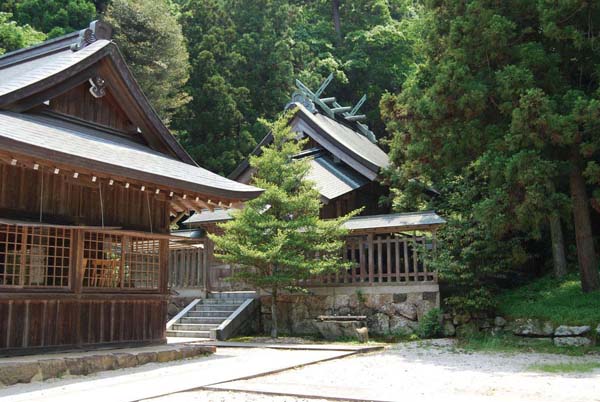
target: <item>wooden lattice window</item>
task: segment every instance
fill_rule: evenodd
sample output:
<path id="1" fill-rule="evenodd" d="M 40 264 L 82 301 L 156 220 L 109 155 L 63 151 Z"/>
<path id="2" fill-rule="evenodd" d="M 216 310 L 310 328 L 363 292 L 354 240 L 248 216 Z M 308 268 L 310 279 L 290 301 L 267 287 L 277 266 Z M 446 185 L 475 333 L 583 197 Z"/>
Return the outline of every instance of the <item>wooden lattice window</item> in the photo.
<path id="1" fill-rule="evenodd" d="M 123 242 L 122 236 L 103 233 L 85 232 L 84 238 L 83 255 L 83 265 L 85 269 L 83 283 L 83 287 L 104 288 L 120 288 L 122 282 L 123 260 L 122 256 Z"/>
<path id="2" fill-rule="evenodd" d="M 158 288 L 160 265 L 160 253 L 159 240 L 138 238 L 130 238 L 128 244 L 126 255 L 126 261 L 129 272 L 129 280 L 125 284 L 126 287 L 144 288 Z"/>
<path id="3" fill-rule="evenodd" d="M 83 263 L 85 270 L 83 286 L 89 288 L 117 288 L 158 289 L 160 265 L 159 250 L 159 240 L 133 237 L 123 235 L 92 232 L 85 232 L 84 238 Z"/>
<path id="4" fill-rule="evenodd" d="M 45 227 L 37 227 L 1 224 L 0 229 L 0 286 L 15 287 L 69 287 L 72 230 L 67 228 Z"/>

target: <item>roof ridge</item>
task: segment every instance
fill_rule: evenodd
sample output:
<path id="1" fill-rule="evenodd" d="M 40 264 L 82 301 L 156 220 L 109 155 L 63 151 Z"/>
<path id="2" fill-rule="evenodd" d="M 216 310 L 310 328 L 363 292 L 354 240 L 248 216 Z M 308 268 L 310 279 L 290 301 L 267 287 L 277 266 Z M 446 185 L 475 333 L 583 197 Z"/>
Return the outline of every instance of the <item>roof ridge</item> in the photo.
<path id="1" fill-rule="evenodd" d="M 98 20 L 90 22 L 89 27 L 60 36 L 26 48 L 18 49 L 0 56 L 0 69 L 18 64 L 71 48 L 74 52 L 89 44 L 101 39 L 105 39 L 110 40 L 112 35 L 112 29 L 109 25 Z"/>

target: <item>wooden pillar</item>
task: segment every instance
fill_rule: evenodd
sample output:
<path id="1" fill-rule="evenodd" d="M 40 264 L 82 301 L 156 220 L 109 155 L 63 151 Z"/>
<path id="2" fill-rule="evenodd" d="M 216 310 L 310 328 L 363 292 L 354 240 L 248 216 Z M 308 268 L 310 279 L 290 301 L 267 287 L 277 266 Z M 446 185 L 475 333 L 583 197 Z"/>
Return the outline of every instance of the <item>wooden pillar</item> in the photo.
<path id="1" fill-rule="evenodd" d="M 207 238 L 204 244 L 203 263 L 203 287 L 205 292 L 210 292 L 211 286 L 209 275 L 210 274 L 209 265 L 212 259 L 211 257 L 213 250 L 212 241 Z"/>
<path id="2" fill-rule="evenodd" d="M 372 233 L 369 233 L 367 237 L 368 251 L 369 249 L 368 258 L 368 266 L 369 282 L 371 286 L 373 285 L 374 277 L 375 255 L 374 257 L 375 252 L 374 241 L 373 237 L 374 237 Z"/>
<path id="3" fill-rule="evenodd" d="M 161 294 L 166 294 L 168 290 L 168 264 L 169 242 L 167 239 L 160 239 L 159 242 L 159 289 Z"/>

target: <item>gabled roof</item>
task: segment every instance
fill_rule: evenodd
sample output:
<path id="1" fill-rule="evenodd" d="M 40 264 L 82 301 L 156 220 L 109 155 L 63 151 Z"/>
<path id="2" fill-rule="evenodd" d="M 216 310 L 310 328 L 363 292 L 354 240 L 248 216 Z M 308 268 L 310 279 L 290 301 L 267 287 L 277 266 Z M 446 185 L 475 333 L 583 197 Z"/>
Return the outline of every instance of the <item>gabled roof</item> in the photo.
<path id="1" fill-rule="evenodd" d="M 0 109 L 21 112 L 45 101 L 49 91 L 54 87 L 54 93 L 68 90 L 68 85 L 85 81 L 92 77 L 80 76 L 84 72 L 89 71 L 88 75 L 96 73 L 94 67 L 101 60 L 109 60 L 112 67 L 117 73 L 128 93 L 119 98 L 126 99 L 143 119 L 139 124 L 145 124 L 141 133 L 145 136 L 152 136 L 154 141 L 159 141 L 174 156 L 186 163 L 197 165 L 194 161 L 168 130 L 148 101 L 126 64 L 117 46 L 110 40 L 110 29 L 105 23 L 93 22 L 88 29 L 77 32 L 27 48 L 8 53 L 0 57 Z M 110 89 L 117 90 L 116 85 Z M 33 102 L 25 100 L 33 98 Z"/>
<path id="2" fill-rule="evenodd" d="M 176 140 L 151 106 L 126 64 L 115 43 L 109 40 L 111 28 L 101 22 L 92 22 L 89 28 L 25 49 L 18 50 L 0 57 L 0 152 L 9 153 L 96 171 L 109 176 L 113 175 L 183 191 L 182 205 L 192 208 L 204 202 L 198 198 L 186 201 L 185 190 L 199 195 L 214 196 L 213 201 L 243 201 L 256 197 L 262 190 L 227 179 L 199 167 Z M 122 138 L 99 125 L 82 120 L 42 116 L 37 111 L 44 103 L 90 80 L 91 93 L 101 97 L 103 89 L 96 86 L 104 84 L 115 100 L 122 103 L 121 108 L 138 129 L 148 145 Z"/>
<path id="3" fill-rule="evenodd" d="M 376 179 L 381 169 L 388 167 L 390 162 L 386 153 L 364 136 L 346 125 L 320 113 L 313 113 L 300 103 L 295 103 L 296 111 L 290 123 L 293 129 L 302 132 L 310 137 L 324 149 L 339 159 L 351 169 L 371 181 Z M 236 181 L 250 166 L 247 158 L 228 177 Z M 262 147 L 270 144 L 273 139 L 272 134 L 268 133 L 253 151 L 252 155 L 260 155 Z"/>
<path id="4" fill-rule="evenodd" d="M 24 154 L 41 159 L 48 158 L 57 163 L 62 163 L 77 167 L 89 169 L 109 175 L 116 175 L 138 180 L 200 193 L 212 196 L 246 200 L 256 197 L 261 193 L 260 189 L 233 181 L 199 167 L 184 163 L 129 140 L 107 134 L 88 128 L 82 129 L 77 125 L 46 117 L 5 112 L 0 112 L 0 149 L 10 152 Z"/>
<path id="5" fill-rule="evenodd" d="M 317 189 L 326 202 L 348 193 L 367 184 L 368 180 L 364 177 L 358 174 L 351 169 L 340 163 L 336 163 L 326 156 L 318 156 L 309 160 L 310 168 L 307 179 L 314 182 Z"/>

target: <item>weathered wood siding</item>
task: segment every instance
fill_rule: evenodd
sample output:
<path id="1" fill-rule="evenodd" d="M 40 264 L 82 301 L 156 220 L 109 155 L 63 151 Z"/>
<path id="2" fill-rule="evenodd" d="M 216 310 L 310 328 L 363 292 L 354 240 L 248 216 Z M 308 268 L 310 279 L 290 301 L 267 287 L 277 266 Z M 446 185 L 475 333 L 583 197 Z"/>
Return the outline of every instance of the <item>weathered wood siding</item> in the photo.
<path id="1" fill-rule="evenodd" d="M 55 112 L 75 117 L 87 121 L 102 125 L 128 134 L 132 139 L 142 140 L 141 136 L 136 134 L 136 127 L 128 118 L 110 91 L 106 89 L 106 95 L 100 98 L 93 97 L 89 91 L 90 85 L 86 82 L 50 100 L 48 109 Z"/>
<path id="2" fill-rule="evenodd" d="M 0 299 L 0 354 L 23 349 L 33 352 L 36 348 L 45 349 L 56 347 L 78 347 L 103 344 L 153 342 L 161 342 L 165 337 L 166 300 L 158 296 L 152 298 L 145 296 L 130 297 L 109 295 L 101 296 L 86 296 L 82 299 L 75 295 L 21 294 L 3 294 Z"/>
<path id="3" fill-rule="evenodd" d="M 167 201 L 142 191 L 116 186 L 103 185 L 101 189 L 103 209 L 101 208 L 100 185 L 92 182 L 86 183 L 49 171 L 43 172 L 10 165 L 0 161 L 0 216 L 7 218 L 24 219 L 22 218 L 38 219 L 40 214 L 40 202 L 43 187 L 43 201 L 41 207 L 44 221 L 76 225 L 113 226 L 160 233 L 169 233 L 169 221 Z"/>

